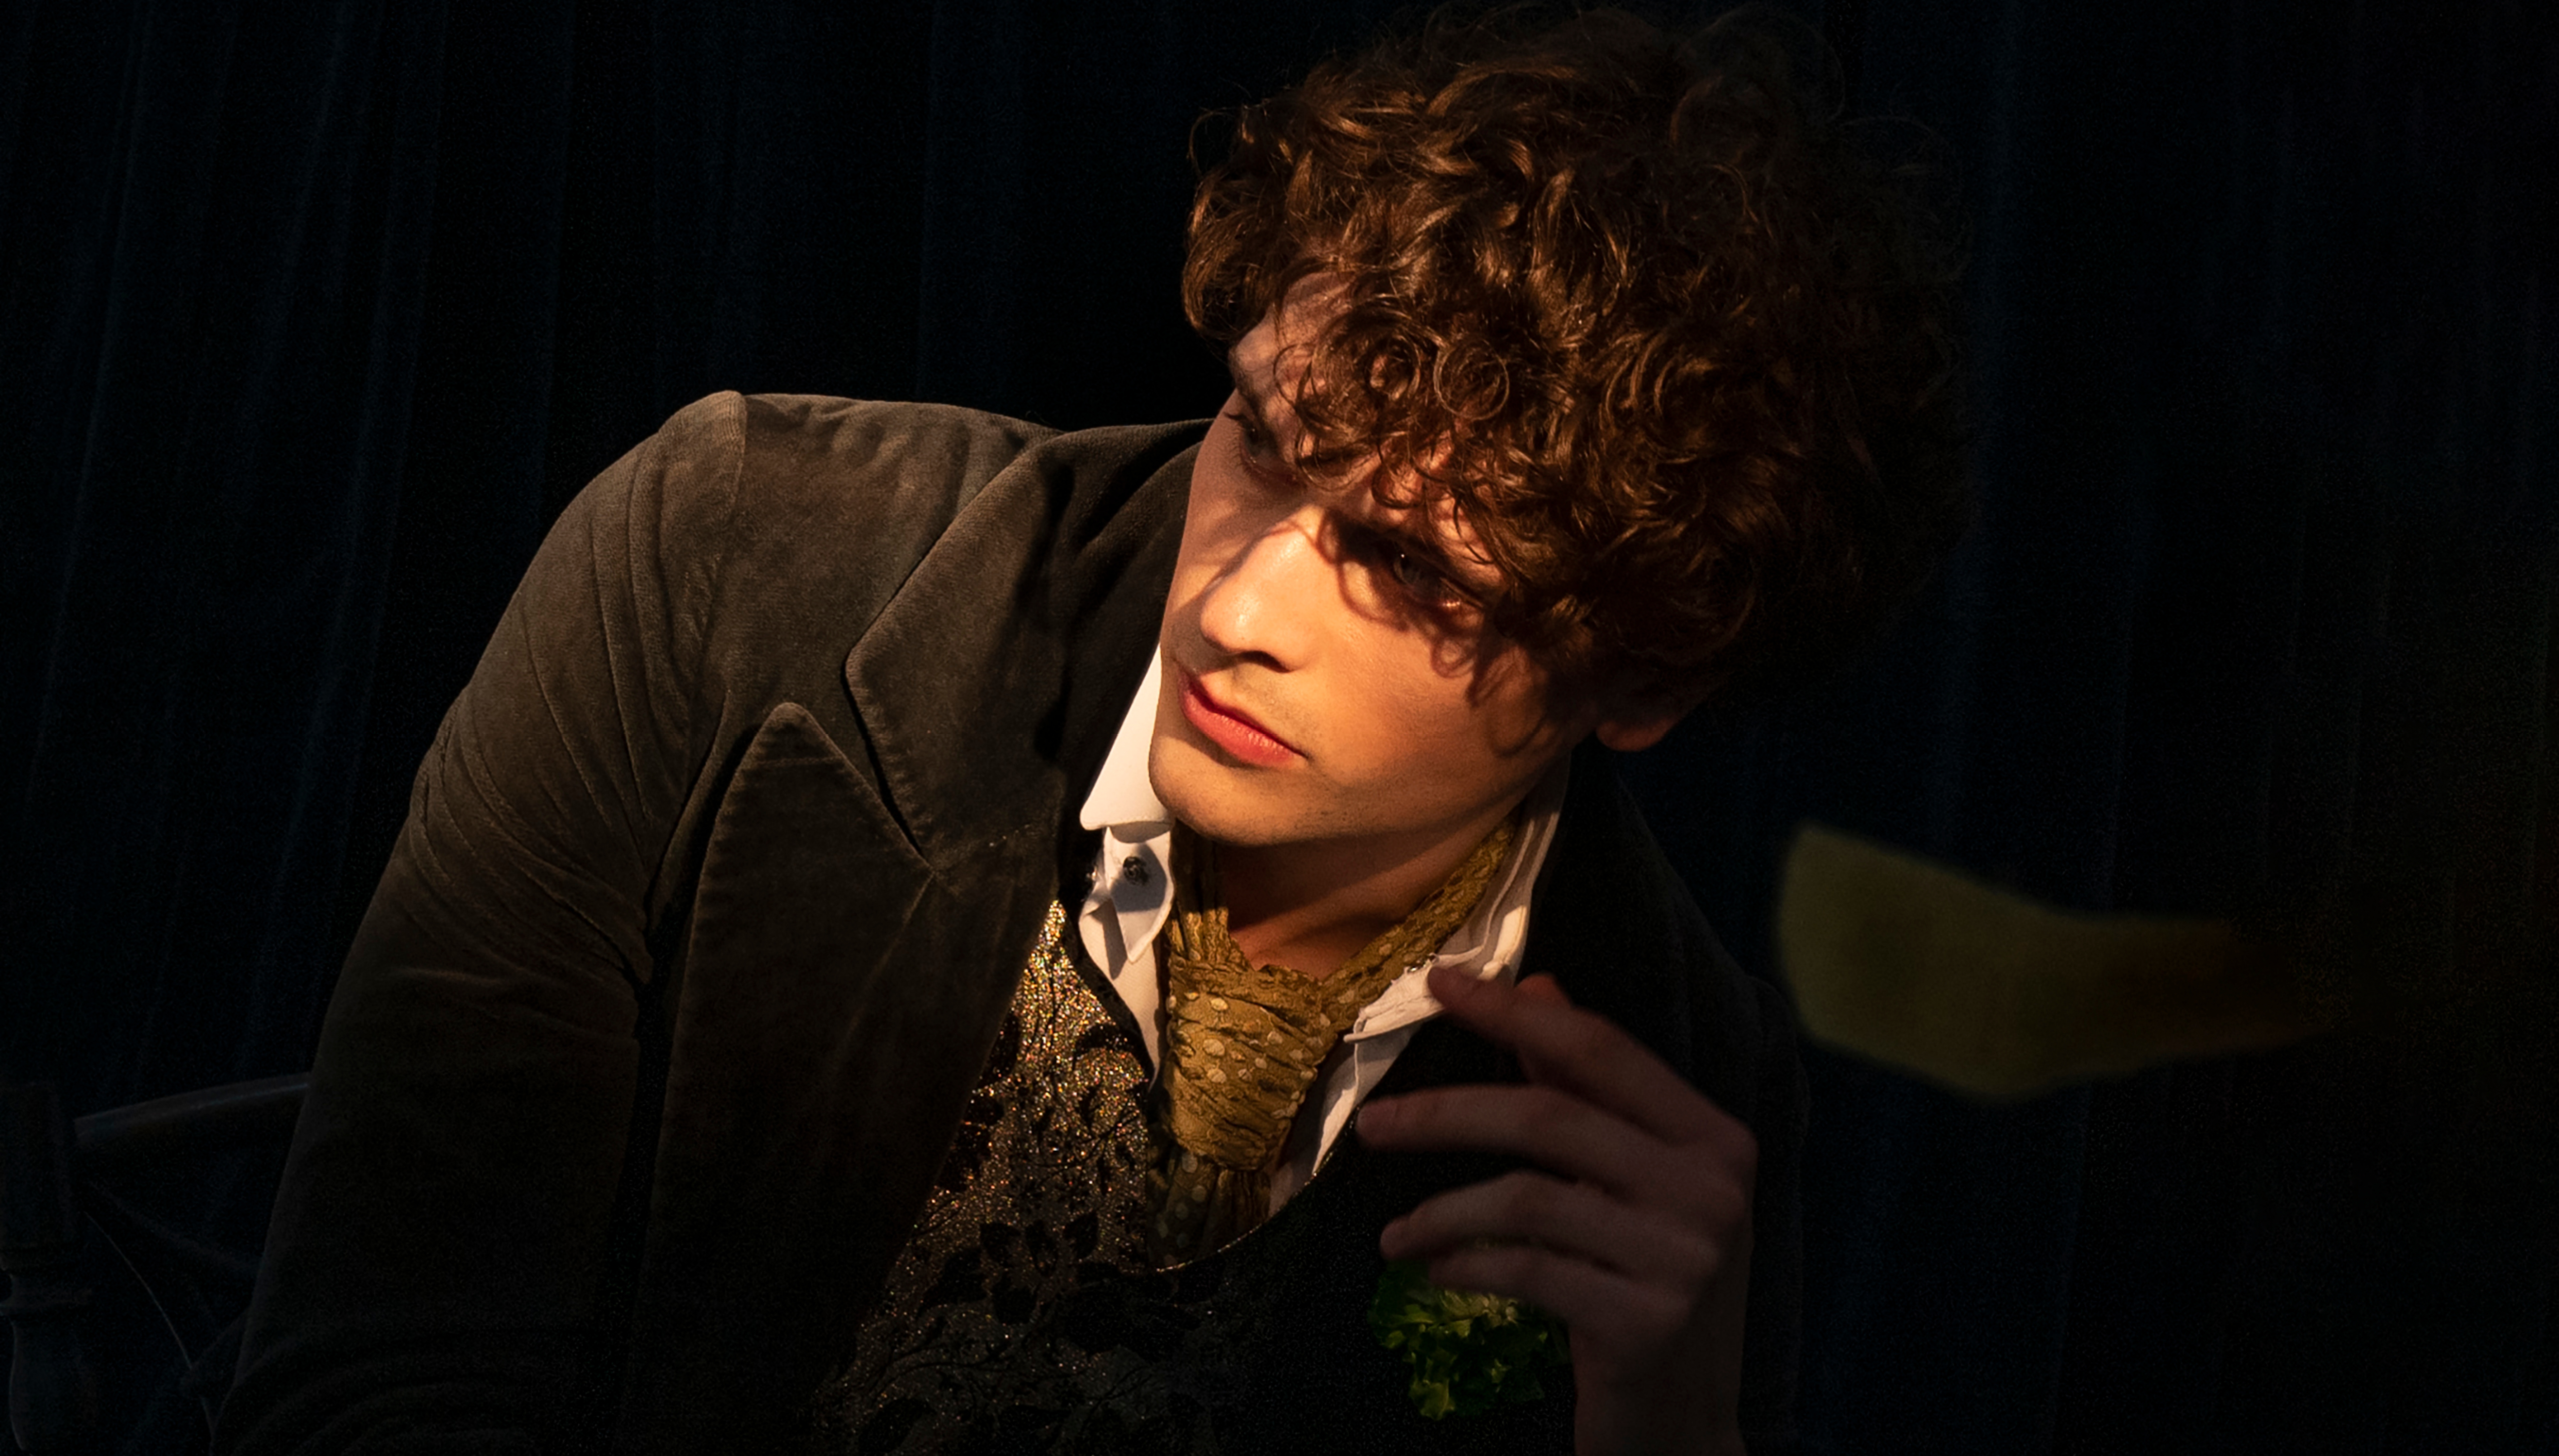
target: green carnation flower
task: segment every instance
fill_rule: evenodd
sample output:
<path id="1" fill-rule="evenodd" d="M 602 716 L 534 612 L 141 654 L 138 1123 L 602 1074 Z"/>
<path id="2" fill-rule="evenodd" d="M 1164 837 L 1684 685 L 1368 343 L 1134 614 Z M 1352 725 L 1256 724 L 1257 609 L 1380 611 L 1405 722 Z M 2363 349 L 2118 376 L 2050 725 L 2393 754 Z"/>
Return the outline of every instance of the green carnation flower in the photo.
<path id="1" fill-rule="evenodd" d="M 1410 1394 L 1420 1414 L 1436 1420 L 1450 1414 L 1481 1414 L 1500 1404 L 1539 1398 L 1546 1393 L 1539 1373 L 1570 1363 L 1567 1329 L 1553 1316 L 1520 1301 L 1501 1296 L 1444 1289 L 1430 1283 L 1423 1262 L 1398 1260 L 1387 1265 L 1369 1313 L 1369 1322 L 1382 1346 L 1402 1353 L 1412 1372 Z"/>

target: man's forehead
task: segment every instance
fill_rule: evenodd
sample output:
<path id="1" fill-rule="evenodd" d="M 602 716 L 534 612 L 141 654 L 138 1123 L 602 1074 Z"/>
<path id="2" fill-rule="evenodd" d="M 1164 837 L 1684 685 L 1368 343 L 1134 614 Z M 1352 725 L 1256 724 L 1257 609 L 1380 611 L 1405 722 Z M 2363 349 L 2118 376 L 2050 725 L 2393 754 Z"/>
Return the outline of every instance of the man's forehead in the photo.
<path id="1" fill-rule="evenodd" d="M 1227 363 L 1230 379 L 1256 414 L 1267 418 L 1276 413 L 1293 413 L 1294 399 L 1301 390 L 1313 351 L 1313 341 L 1292 336 L 1283 346 L 1281 335 L 1265 327 L 1249 333 L 1228 350 Z"/>
<path id="2" fill-rule="evenodd" d="M 1293 282 L 1283 299 L 1229 349 L 1228 366 L 1241 391 L 1258 407 L 1285 406 L 1296 392 L 1322 339 L 1347 306 L 1346 283 L 1332 274 L 1316 273 Z"/>
<path id="3" fill-rule="evenodd" d="M 1267 359 L 1257 364 L 1247 356 L 1245 342 L 1240 342 L 1227 353 L 1227 367 L 1233 387 L 1244 399 L 1250 411 L 1259 419 L 1267 420 L 1273 415 L 1275 403 L 1285 403 L 1276 398 L 1276 389 Z"/>

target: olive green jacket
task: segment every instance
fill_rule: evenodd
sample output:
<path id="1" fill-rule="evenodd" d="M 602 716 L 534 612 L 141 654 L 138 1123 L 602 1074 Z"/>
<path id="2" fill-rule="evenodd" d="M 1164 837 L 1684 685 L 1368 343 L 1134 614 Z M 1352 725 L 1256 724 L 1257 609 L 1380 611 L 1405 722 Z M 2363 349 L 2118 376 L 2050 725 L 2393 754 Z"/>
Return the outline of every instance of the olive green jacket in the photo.
<path id="1" fill-rule="evenodd" d="M 885 1274 L 937 1168 L 1049 903 L 1080 893 L 1096 842 L 1073 817 L 1149 659 L 1175 553 L 1198 423 L 1062 433 L 959 408 L 724 393 L 691 405 L 590 485 L 554 525 L 416 776 L 410 813 L 332 999 L 217 1444 L 220 1451 L 775 1451 Z M 1795 1173 L 1803 1094 L 1783 1003 L 1726 957 L 1605 768 L 1580 766 L 1533 914 L 1526 961 L 1641 1035 L 1761 1137 L 1747 1418 L 1784 1426 L 1797 1327 Z"/>

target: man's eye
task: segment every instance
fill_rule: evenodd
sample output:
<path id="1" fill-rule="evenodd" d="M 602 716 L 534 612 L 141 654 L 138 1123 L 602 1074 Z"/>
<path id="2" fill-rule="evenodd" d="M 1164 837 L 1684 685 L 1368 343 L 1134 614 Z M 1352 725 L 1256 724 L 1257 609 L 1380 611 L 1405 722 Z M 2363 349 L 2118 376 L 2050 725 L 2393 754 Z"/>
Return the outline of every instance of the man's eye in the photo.
<path id="1" fill-rule="evenodd" d="M 1387 571 L 1398 587 L 1417 603 L 1435 612 L 1459 612 L 1474 605 L 1473 600 L 1442 570 L 1422 554 L 1387 539 L 1379 544 Z"/>
<path id="2" fill-rule="evenodd" d="M 1338 521 L 1336 525 L 1342 550 L 1375 576 L 1382 577 L 1410 601 L 1432 612 L 1457 612 L 1476 604 L 1430 554 L 1385 531 L 1348 521 Z"/>
<path id="3" fill-rule="evenodd" d="M 1400 547 L 1388 546 L 1389 568 L 1397 583 L 1420 600 L 1435 603 L 1453 599 L 1453 593 L 1445 577 L 1414 553 Z"/>
<path id="4" fill-rule="evenodd" d="M 1277 462 L 1277 441 L 1270 431 L 1254 418 L 1234 410 L 1228 410 L 1227 417 L 1235 422 L 1241 436 L 1244 454 L 1249 462 L 1266 465 Z"/>

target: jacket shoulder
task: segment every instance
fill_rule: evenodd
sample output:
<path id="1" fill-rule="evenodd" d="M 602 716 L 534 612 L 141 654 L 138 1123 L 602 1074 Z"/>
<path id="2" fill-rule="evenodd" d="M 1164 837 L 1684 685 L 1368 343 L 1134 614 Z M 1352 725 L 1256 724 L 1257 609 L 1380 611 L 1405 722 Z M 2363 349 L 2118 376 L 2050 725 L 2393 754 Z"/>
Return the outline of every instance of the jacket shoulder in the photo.
<path id="1" fill-rule="evenodd" d="M 812 546 L 883 545 L 882 528 L 904 527 L 930 541 L 995 475 L 1056 431 L 1003 416 L 948 405 L 726 391 L 701 398 L 674 414 L 641 449 L 642 475 L 658 485 L 669 537 L 717 555 L 764 549 L 791 555 Z"/>
<path id="2" fill-rule="evenodd" d="M 825 672 L 808 680 L 793 667 L 815 647 L 836 660 L 988 484 L 1058 432 L 1019 420 L 950 405 L 724 391 L 685 405 L 587 490 L 606 499 L 578 503 L 627 542 L 632 570 L 663 584 L 668 644 L 691 665 L 680 676 L 744 674 L 715 686 L 705 677 L 695 685 L 712 699 L 760 685 L 797 695 L 823 690 Z"/>

